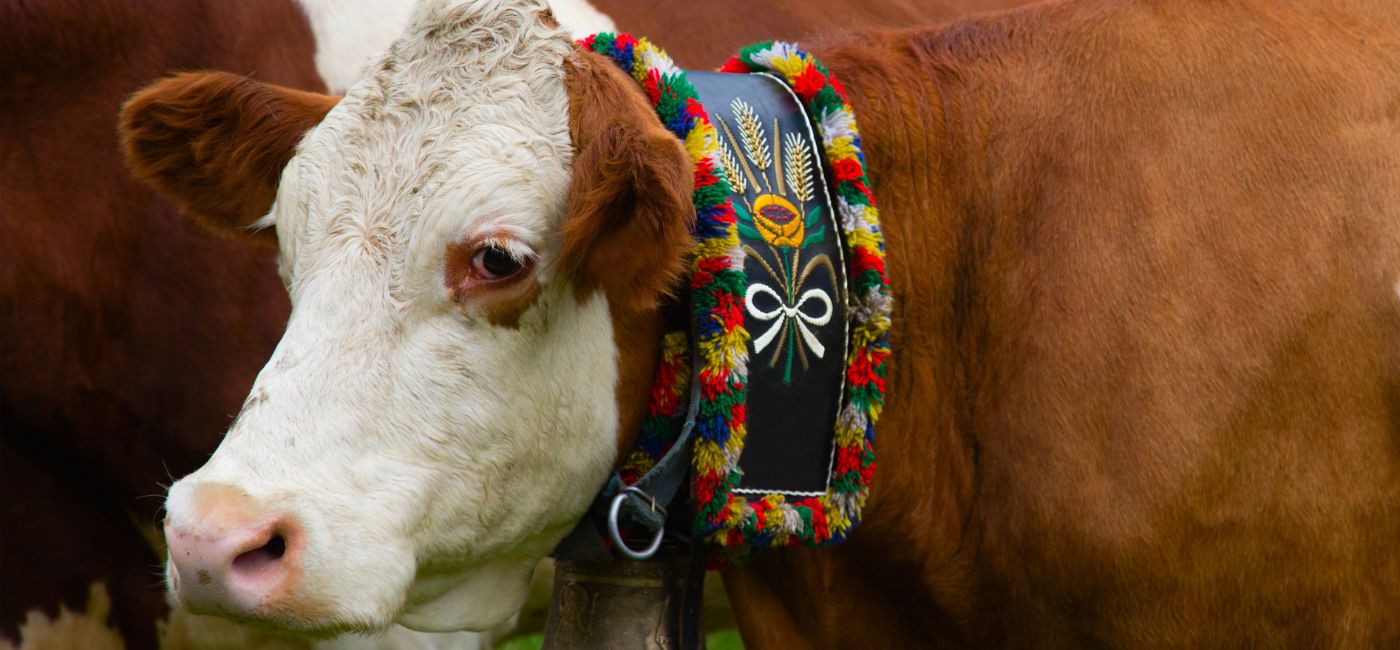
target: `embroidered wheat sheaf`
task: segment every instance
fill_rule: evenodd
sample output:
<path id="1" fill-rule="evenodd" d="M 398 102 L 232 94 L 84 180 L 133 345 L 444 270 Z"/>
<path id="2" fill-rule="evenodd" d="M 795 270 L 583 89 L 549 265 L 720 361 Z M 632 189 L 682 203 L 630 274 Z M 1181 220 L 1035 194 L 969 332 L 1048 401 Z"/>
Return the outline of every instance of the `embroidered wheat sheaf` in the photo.
<path id="1" fill-rule="evenodd" d="M 763 127 L 759 121 L 753 108 L 745 102 L 737 98 L 732 101 L 731 107 L 739 125 L 741 141 L 750 159 L 759 170 L 767 170 L 772 163 L 772 158 Z"/>
<path id="2" fill-rule="evenodd" d="M 727 142 L 724 138 L 719 138 L 719 142 L 721 161 L 724 167 L 724 174 L 731 187 L 736 188 L 738 192 L 743 193 L 747 192 L 748 187 L 745 179 L 743 175 L 740 171 L 739 162 Z"/>
<path id="3" fill-rule="evenodd" d="M 793 193 L 799 200 L 804 202 L 812 200 L 813 193 L 810 169 L 810 155 L 800 134 L 790 133 L 784 137 L 784 158 L 787 174 Z"/>

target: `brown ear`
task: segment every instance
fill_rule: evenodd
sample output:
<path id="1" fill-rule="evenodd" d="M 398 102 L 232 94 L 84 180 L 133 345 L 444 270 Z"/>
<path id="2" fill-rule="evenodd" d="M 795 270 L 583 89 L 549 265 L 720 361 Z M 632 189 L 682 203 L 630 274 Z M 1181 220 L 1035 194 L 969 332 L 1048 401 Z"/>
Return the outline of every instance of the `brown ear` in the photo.
<path id="1" fill-rule="evenodd" d="M 575 283 L 582 291 L 601 287 L 612 304 L 625 310 L 645 310 L 655 306 L 682 270 L 695 213 L 691 197 L 695 169 L 681 142 L 661 124 L 640 87 L 601 55 L 578 49 L 565 62 L 570 105 L 570 131 L 576 153 L 565 224 L 561 266 L 574 274 Z"/>
<path id="2" fill-rule="evenodd" d="M 248 228 L 271 208 L 281 174 L 304 134 L 321 120 L 340 98 L 260 83 L 238 75 L 215 72 L 178 74 L 151 84 L 131 97 L 122 108 L 119 125 L 125 156 L 134 176 L 177 203 L 181 209 L 215 231 L 230 234 L 250 234 Z M 275 243 L 275 234 L 269 229 L 256 236 Z"/>

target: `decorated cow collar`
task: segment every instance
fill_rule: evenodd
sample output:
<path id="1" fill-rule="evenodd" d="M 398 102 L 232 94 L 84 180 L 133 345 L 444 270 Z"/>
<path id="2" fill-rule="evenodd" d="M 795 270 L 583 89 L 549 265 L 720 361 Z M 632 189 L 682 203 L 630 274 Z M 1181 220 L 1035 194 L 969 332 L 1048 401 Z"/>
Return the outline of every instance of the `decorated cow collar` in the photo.
<path id="1" fill-rule="evenodd" d="M 808 54 L 786 42 L 764 42 L 743 49 L 716 73 L 681 71 L 661 49 L 627 34 L 598 33 L 579 44 L 610 59 L 642 86 L 663 124 L 683 142 L 695 166 L 695 250 L 689 266 L 689 330 L 665 335 L 646 420 L 637 443 L 597 502 L 611 505 L 608 521 L 620 551 L 641 558 L 618 534 L 619 508 L 625 525 L 640 523 L 660 540 L 663 507 L 689 474 L 693 533 L 708 542 L 722 564 L 758 547 L 839 543 L 858 524 L 874 468 L 874 425 L 882 409 L 891 302 L 885 271 L 883 242 L 852 109 L 834 75 Z"/>

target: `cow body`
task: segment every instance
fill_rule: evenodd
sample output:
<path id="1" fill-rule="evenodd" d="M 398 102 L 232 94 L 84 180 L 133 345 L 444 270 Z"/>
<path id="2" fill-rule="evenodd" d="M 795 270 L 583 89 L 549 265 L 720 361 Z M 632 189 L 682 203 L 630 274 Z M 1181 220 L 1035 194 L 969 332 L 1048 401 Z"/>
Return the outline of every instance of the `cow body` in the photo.
<path id="1" fill-rule="evenodd" d="M 1383 3 L 1160 3 L 1056 2 L 933 28 L 838 37 L 811 48 L 843 81 L 858 116 L 887 242 L 895 310 L 886 410 L 877 430 L 879 467 L 862 526 L 834 549 L 767 552 L 726 574 L 746 642 L 755 647 L 1194 645 L 1394 645 L 1397 586 L 1400 402 L 1400 149 L 1397 145 L 1397 25 Z M 541 3 L 522 0 L 422 2 L 409 32 L 335 108 L 284 90 L 207 74 L 166 79 L 131 100 L 122 123 L 134 171 L 217 228 L 275 230 L 294 307 L 288 333 L 212 462 L 172 487 L 168 498 L 171 574 L 181 598 L 202 609 L 309 631 L 381 626 L 393 620 L 428 629 L 488 625 L 509 610 L 529 564 L 564 533 L 635 436 L 666 315 L 656 309 L 683 257 L 690 161 L 657 121 L 637 84 L 594 55 L 571 50 Z M 259 168 L 288 164 L 280 180 L 200 161 L 186 145 L 221 128 Z M 249 100 L 286 109 L 276 127 L 236 119 Z M 311 131 L 295 149 L 284 134 Z M 237 191 L 206 191 L 212 177 Z"/>
<path id="2" fill-rule="evenodd" d="M 1391 647 L 1400 642 L 1400 516 L 1400 303 L 1394 286 L 1400 277 L 1400 23 L 1386 2 L 1283 8 L 1267 3 L 1055 3 L 939 29 L 828 42 L 813 48 L 846 85 L 858 116 L 887 239 L 889 272 L 896 296 L 887 406 L 877 435 L 878 467 L 865 521 L 844 545 L 828 550 L 766 553 L 725 576 L 748 643 L 781 648 L 800 636 L 822 647 L 1044 646 Z"/>

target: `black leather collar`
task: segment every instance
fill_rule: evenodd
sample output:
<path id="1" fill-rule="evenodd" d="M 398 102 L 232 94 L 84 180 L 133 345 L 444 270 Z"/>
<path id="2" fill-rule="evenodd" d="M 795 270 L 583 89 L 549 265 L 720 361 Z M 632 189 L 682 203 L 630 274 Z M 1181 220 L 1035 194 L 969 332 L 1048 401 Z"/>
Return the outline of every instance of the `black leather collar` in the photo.
<path id="1" fill-rule="evenodd" d="M 801 105 L 786 84 L 768 75 L 687 72 L 718 133 L 745 256 L 746 292 L 745 327 L 750 334 L 748 371 L 747 434 L 739 465 L 743 474 L 736 492 L 752 495 L 818 496 L 826 493 L 830 479 L 835 422 L 841 401 L 848 342 L 845 251 L 824 169 L 825 159 Z"/>

